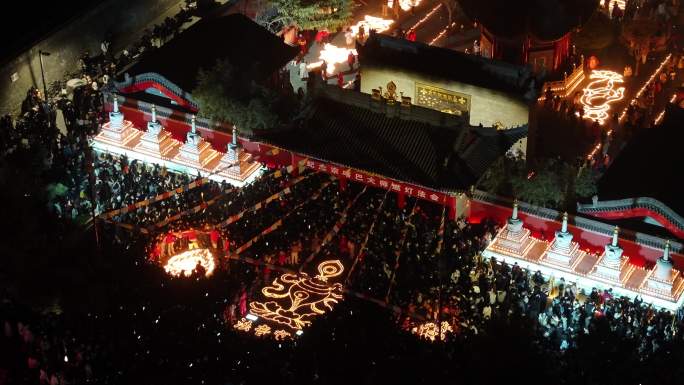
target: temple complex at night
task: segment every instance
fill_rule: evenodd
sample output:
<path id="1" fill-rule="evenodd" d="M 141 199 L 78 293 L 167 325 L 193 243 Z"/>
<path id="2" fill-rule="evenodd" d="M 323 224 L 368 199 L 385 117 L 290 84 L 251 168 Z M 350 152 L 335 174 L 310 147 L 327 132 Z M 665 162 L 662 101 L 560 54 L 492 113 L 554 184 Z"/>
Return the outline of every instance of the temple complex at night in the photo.
<path id="1" fill-rule="evenodd" d="M 684 203 L 680 169 L 684 127 L 684 0 L 69 0 L 21 5 L 0 28 L 10 41 L 0 51 L 0 164 L 4 250 L 0 274 L 0 385 L 17 384 L 451 384 L 628 384 L 680 385 L 684 355 Z"/>

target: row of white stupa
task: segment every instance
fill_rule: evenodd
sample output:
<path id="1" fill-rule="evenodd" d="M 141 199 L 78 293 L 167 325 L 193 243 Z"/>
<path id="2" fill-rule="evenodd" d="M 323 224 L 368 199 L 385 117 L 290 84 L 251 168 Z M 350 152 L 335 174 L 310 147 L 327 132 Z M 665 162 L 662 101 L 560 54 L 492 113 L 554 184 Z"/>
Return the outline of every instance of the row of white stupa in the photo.
<path id="1" fill-rule="evenodd" d="M 557 279 L 564 278 L 568 284 L 575 282 L 577 286 L 586 290 L 612 288 L 614 294 L 633 298 L 639 295 L 645 302 L 674 311 L 679 308 L 684 300 L 684 278 L 680 272 L 673 268 L 673 263 L 670 257 L 670 245 L 667 241 L 663 254 L 652 269 L 645 269 L 631 264 L 618 244 L 618 227 L 614 230 L 612 242 L 605 246 L 604 252 L 600 255 L 585 252 L 580 249 L 578 243 L 572 241 L 573 237 L 568 231 L 568 216 L 564 213 L 561 231 L 555 232 L 555 238 L 551 243 L 531 237 L 530 230 L 523 228 L 523 223 L 518 217 L 518 204 L 514 203 L 512 216 L 484 251 L 483 256 L 488 258 L 493 257 L 535 271 L 540 270 L 546 277 L 553 276 Z"/>
<path id="2" fill-rule="evenodd" d="M 123 114 L 119 111 L 118 100 L 115 96 L 113 110 L 109 115 L 109 122 L 103 124 L 99 133 L 93 139 L 95 149 L 120 154 L 124 154 L 130 158 L 163 165 L 170 169 L 195 175 L 200 174 L 219 181 L 224 180 L 234 185 L 241 186 L 257 175 L 260 168 L 259 163 L 253 160 L 251 155 L 242 150 L 237 140 L 237 132 L 234 126 L 232 136 L 232 142 L 228 144 L 226 153 L 223 154 L 211 148 L 211 146 L 196 130 L 195 116 L 193 115 L 191 123 L 191 131 L 187 133 L 186 143 L 173 139 L 170 133 L 163 128 L 156 118 L 156 107 L 152 104 L 151 113 L 151 120 L 147 124 L 147 130 L 143 131 L 135 128 L 132 122 L 125 120 Z"/>

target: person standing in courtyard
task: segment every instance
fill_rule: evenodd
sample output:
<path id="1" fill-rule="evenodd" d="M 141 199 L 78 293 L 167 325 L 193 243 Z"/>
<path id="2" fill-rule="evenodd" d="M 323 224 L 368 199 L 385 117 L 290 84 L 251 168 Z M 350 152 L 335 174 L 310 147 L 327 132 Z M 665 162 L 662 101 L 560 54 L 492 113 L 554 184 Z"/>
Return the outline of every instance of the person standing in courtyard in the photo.
<path id="1" fill-rule="evenodd" d="M 328 80 L 327 75 L 328 64 L 324 61 L 323 61 L 320 67 L 321 75 L 322 80 L 325 82 Z"/>
<path id="2" fill-rule="evenodd" d="M 356 60 L 356 58 L 353 52 L 351 50 L 348 55 L 347 60 L 349 67 L 350 71 L 353 71 Z"/>

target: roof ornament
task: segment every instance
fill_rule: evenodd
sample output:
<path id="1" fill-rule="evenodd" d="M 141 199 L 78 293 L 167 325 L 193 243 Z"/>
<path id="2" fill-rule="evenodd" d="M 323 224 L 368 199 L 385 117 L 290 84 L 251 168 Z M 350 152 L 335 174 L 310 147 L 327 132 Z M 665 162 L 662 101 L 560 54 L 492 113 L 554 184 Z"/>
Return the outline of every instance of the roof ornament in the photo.
<path id="1" fill-rule="evenodd" d="M 671 247 L 669 239 L 668 241 L 667 239 L 666 244 L 664 250 L 663 256 L 662 257 L 664 261 L 669 261 L 670 259 L 670 249 Z"/>
<path id="2" fill-rule="evenodd" d="M 518 219 L 518 203 L 517 198 L 515 201 L 514 199 L 513 209 L 511 219 L 515 220 Z"/>

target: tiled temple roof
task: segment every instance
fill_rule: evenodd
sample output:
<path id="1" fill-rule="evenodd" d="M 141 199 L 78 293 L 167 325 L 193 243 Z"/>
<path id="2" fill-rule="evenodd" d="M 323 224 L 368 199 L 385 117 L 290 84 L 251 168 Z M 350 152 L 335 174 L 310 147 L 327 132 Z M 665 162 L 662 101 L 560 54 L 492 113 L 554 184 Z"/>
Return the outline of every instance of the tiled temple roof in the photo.
<path id="1" fill-rule="evenodd" d="M 267 142 L 307 155 L 403 181 L 441 190 L 460 190 L 469 188 L 499 156 L 503 155 L 516 141 L 528 133 L 526 127 L 498 131 L 490 127 L 471 127 L 461 118 L 416 106 L 387 105 L 382 101 L 373 100 L 369 95 L 340 90 L 331 86 L 322 90 L 313 103 L 307 115 L 292 129 L 263 135 Z"/>
<path id="2" fill-rule="evenodd" d="M 140 61 L 131 66 L 126 72 L 132 76 L 148 73 L 158 73 L 186 92 L 191 92 L 196 84 L 198 71 L 202 68 L 209 69 L 220 59 L 225 59 L 240 73 L 253 76 L 258 80 L 264 79 L 282 67 L 297 54 L 299 48 L 286 45 L 283 40 L 243 15 L 238 13 L 225 16 L 219 16 L 200 21 L 158 49 L 144 54 Z"/>

